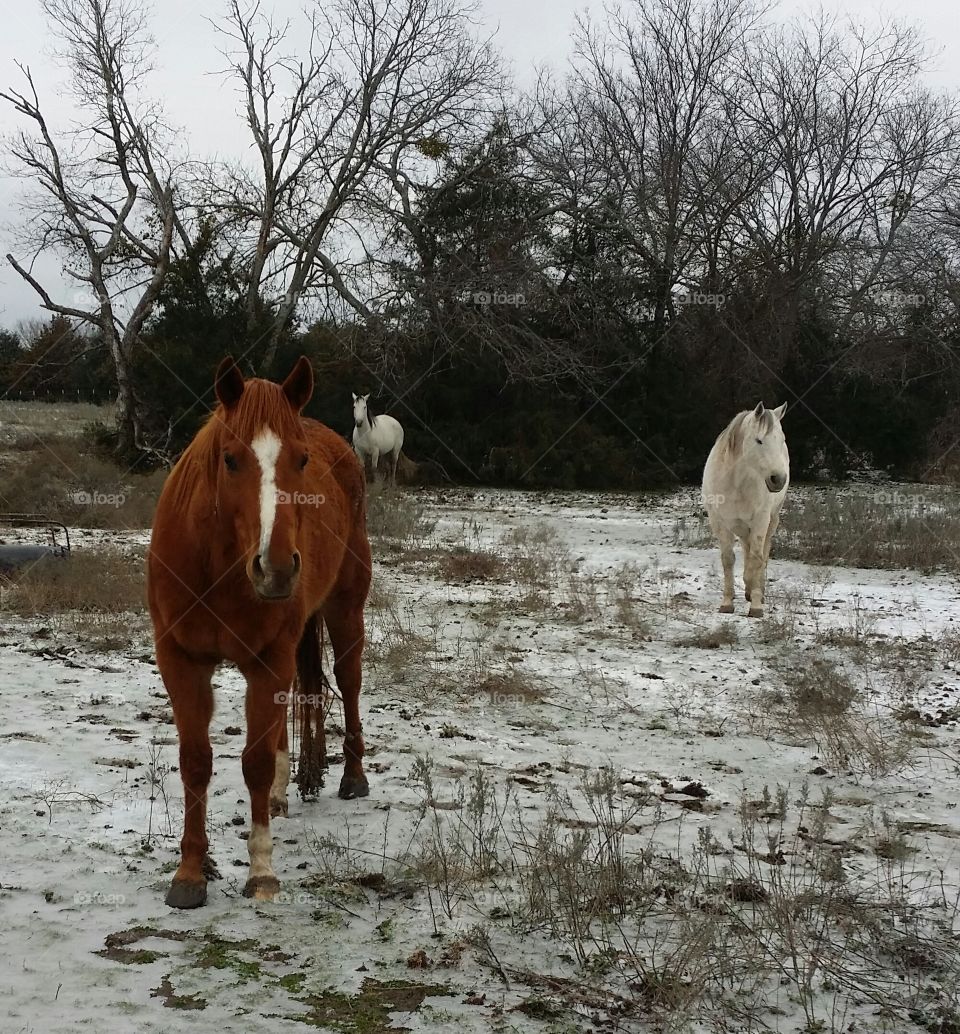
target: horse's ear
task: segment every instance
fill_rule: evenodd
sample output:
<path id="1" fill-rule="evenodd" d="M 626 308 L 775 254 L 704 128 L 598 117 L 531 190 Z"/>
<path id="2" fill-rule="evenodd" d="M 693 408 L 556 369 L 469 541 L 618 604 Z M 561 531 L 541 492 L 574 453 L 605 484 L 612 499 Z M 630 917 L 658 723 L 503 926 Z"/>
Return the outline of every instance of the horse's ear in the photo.
<path id="1" fill-rule="evenodd" d="M 784 415 L 787 409 L 788 402 L 784 402 L 783 404 L 772 411 L 777 419 L 778 421 L 782 421 Z"/>
<path id="2" fill-rule="evenodd" d="M 351 393 L 354 404 L 358 401 L 358 397 L 355 393 Z"/>
<path id="3" fill-rule="evenodd" d="M 218 399 L 225 408 L 229 409 L 236 405 L 244 391 L 244 380 L 243 375 L 232 356 L 228 355 L 223 359 L 218 368 L 215 377 L 215 392 Z"/>
<path id="4" fill-rule="evenodd" d="M 307 403 L 313 394 L 314 380 L 312 367 L 308 358 L 302 355 L 282 385 L 283 392 L 294 408 L 298 413 Z"/>
<path id="5" fill-rule="evenodd" d="M 365 403 L 369 400 L 370 394 L 368 393 L 364 395 L 363 394 L 362 398 Z"/>
<path id="6" fill-rule="evenodd" d="M 753 412 L 754 417 L 758 419 L 762 417 L 764 410 L 764 405 L 761 400 Z"/>

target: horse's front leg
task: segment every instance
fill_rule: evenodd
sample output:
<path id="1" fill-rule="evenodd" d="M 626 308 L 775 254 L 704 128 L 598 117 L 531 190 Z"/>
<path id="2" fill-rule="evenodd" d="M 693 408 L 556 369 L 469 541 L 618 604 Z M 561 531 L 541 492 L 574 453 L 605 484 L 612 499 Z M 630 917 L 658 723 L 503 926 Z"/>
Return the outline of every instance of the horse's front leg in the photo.
<path id="1" fill-rule="evenodd" d="M 375 447 L 371 447 L 372 480 L 373 484 L 377 482 L 378 472 L 378 467 L 380 455 L 380 450 Z"/>
<path id="2" fill-rule="evenodd" d="M 181 859 L 165 899 L 168 906 L 186 909 L 204 905 L 207 897 L 207 879 L 204 869 L 208 848 L 206 829 L 207 791 L 212 772 L 212 750 L 209 737 L 209 725 L 213 711 L 213 695 L 211 683 L 214 665 L 198 663 L 183 652 L 167 633 L 159 637 L 156 644 L 157 664 L 171 703 L 179 740 L 179 767 L 184 790 L 184 823 L 181 844 Z"/>
<path id="3" fill-rule="evenodd" d="M 746 597 L 750 602 L 748 617 L 763 617 L 765 569 L 764 548 L 764 534 L 750 534 L 748 541 L 748 565 L 749 575 L 745 575 L 746 589 Z"/>
<path id="4" fill-rule="evenodd" d="M 771 515 L 764 542 L 763 552 L 764 572 L 770 555 L 773 537 L 778 527 L 780 519 L 780 510 L 776 509 Z"/>
<path id="5" fill-rule="evenodd" d="M 354 451 L 356 456 L 360 463 L 365 475 L 366 473 L 366 453 L 361 450 L 358 446 L 354 445 Z"/>
<path id="6" fill-rule="evenodd" d="M 734 613 L 733 599 L 734 591 L 734 534 L 723 527 L 717 533 L 720 542 L 721 560 L 723 572 L 723 595 L 720 609 L 720 613 Z"/>
<path id="7" fill-rule="evenodd" d="M 293 679 L 294 651 L 292 645 L 288 651 L 271 651 L 241 668 L 247 682 L 246 706 L 247 738 L 242 757 L 242 767 L 251 802 L 251 825 L 248 839 L 249 875 L 243 892 L 245 896 L 265 900 L 272 900 L 279 891 L 279 883 L 272 867 L 272 841 L 270 827 L 272 789 L 275 785 L 278 772 L 278 749 L 282 744 L 285 730 L 287 694 Z"/>

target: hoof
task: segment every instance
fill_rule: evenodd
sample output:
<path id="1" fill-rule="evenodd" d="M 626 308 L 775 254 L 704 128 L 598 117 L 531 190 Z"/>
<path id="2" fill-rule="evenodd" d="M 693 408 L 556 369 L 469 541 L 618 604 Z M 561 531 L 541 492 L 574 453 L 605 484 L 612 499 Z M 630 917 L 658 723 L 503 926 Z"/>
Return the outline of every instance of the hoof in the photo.
<path id="1" fill-rule="evenodd" d="M 273 900 L 279 892 L 280 887 L 278 879 L 274 876 L 257 876 L 248 879 L 243 891 L 243 897 L 253 898 L 257 900 Z"/>
<path id="2" fill-rule="evenodd" d="M 368 782 L 365 776 L 358 779 L 344 775 L 339 788 L 338 795 L 341 799 L 347 800 L 361 797 L 365 797 L 369 795 L 369 787 Z"/>
<path id="3" fill-rule="evenodd" d="M 750 618 L 763 618 L 763 607 L 751 607 L 748 612 L 747 616 Z"/>
<path id="4" fill-rule="evenodd" d="M 722 604 L 719 609 L 719 613 L 724 614 L 730 614 L 734 613 L 734 607 L 732 603 L 730 604 Z"/>
<path id="5" fill-rule="evenodd" d="M 288 802 L 286 797 L 279 799 L 275 799 L 271 798 L 270 803 L 270 812 L 271 818 L 280 817 L 288 817 Z"/>
<path id="6" fill-rule="evenodd" d="M 182 879 L 174 878 L 167 893 L 165 900 L 167 905 L 174 908 L 187 909 L 196 908 L 205 905 L 207 898 L 207 889 L 206 880 L 195 882 Z"/>

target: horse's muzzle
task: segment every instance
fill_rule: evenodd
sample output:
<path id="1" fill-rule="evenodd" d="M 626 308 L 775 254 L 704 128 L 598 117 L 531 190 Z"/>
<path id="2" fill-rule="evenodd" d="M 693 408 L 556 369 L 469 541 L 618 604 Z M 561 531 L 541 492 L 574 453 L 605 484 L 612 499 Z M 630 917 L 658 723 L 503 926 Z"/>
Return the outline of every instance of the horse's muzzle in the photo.
<path id="1" fill-rule="evenodd" d="M 771 493 L 777 493 L 784 489 L 786 482 L 786 480 L 784 476 L 777 474 L 770 474 L 766 479 L 766 486 Z"/>
<path id="2" fill-rule="evenodd" d="M 289 566 L 284 569 L 279 569 L 270 564 L 264 557 L 259 554 L 253 557 L 248 566 L 248 575 L 258 597 L 264 600 L 284 600 L 291 597 L 297 585 L 301 568 L 301 558 L 299 552 L 294 552 Z"/>

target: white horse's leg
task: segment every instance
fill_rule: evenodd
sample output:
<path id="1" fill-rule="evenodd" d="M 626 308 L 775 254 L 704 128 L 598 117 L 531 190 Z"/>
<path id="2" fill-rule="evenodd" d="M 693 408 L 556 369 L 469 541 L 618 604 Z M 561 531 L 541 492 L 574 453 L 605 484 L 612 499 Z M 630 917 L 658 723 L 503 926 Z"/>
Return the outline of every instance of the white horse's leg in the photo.
<path id="1" fill-rule="evenodd" d="M 743 554 L 743 567 L 744 597 L 747 601 L 751 600 L 753 580 L 754 578 L 754 562 L 752 554 L 751 540 L 749 536 L 739 538 Z"/>
<path id="2" fill-rule="evenodd" d="M 719 613 L 733 613 L 734 609 L 733 601 L 734 585 L 734 534 L 725 528 L 721 528 L 717 533 L 720 542 L 721 560 L 723 571 L 723 595 Z"/>
<path id="3" fill-rule="evenodd" d="M 392 471 L 391 476 L 394 487 L 396 486 L 397 478 L 397 470 L 399 457 L 401 449 L 398 447 L 391 453 L 392 467 Z"/>
<path id="4" fill-rule="evenodd" d="M 762 534 L 751 534 L 749 538 L 749 550 L 751 567 L 749 580 L 747 582 L 748 599 L 750 603 L 748 617 L 763 617 L 765 567 L 764 548 L 766 531 Z"/>
<path id="5" fill-rule="evenodd" d="M 380 459 L 380 451 L 376 446 L 372 446 L 370 451 L 372 466 L 372 482 L 377 483 L 379 457 Z"/>
<path id="6" fill-rule="evenodd" d="M 764 561 L 764 573 L 770 555 L 773 536 L 777 529 L 780 519 L 780 510 L 776 509 L 771 515 L 769 524 L 764 541 L 764 549 L 763 553 Z"/>

